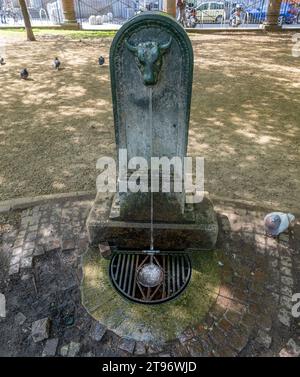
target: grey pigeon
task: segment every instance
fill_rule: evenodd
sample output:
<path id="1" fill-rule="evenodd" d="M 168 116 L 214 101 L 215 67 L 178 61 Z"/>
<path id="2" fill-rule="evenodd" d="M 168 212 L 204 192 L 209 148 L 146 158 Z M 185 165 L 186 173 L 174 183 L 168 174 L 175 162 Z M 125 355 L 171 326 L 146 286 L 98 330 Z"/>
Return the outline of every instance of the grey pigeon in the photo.
<path id="1" fill-rule="evenodd" d="M 287 213 L 277 212 L 274 212 L 267 214 L 264 219 L 264 223 L 266 234 L 273 237 L 277 237 L 280 234 L 286 231 L 290 228 L 292 228 L 295 222 L 295 217 L 293 214 Z"/>
<path id="2" fill-rule="evenodd" d="M 0 65 L 5 65 L 6 64 L 3 57 L 1 57 L 0 60 Z"/>
<path id="3" fill-rule="evenodd" d="M 55 58 L 53 62 L 53 68 L 57 70 L 59 70 L 59 68 L 61 64 L 60 60 L 56 57 Z"/>
<path id="4" fill-rule="evenodd" d="M 20 71 L 20 75 L 21 79 L 25 79 L 24 80 L 28 79 L 29 73 L 27 69 L 25 68 Z"/>
<path id="5" fill-rule="evenodd" d="M 103 56 L 100 56 L 98 60 L 100 66 L 102 66 L 105 62 L 105 60 Z"/>

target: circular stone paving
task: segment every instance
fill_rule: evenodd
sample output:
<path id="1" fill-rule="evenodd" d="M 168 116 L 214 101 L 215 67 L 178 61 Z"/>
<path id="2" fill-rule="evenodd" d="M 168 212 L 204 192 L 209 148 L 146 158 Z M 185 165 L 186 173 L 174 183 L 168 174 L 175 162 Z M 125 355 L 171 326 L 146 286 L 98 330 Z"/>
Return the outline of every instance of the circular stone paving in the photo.
<path id="1" fill-rule="evenodd" d="M 6 318 L 1 318 L 0 355 L 5 356 L 49 356 L 49 340 L 51 355 L 86 356 L 110 356 L 149 355 L 172 356 L 300 356 L 300 320 L 292 315 L 293 294 L 300 291 L 300 224 L 298 220 L 292 234 L 282 234 L 278 241 L 264 236 L 263 219 L 268 210 L 227 202 L 220 202 L 215 205 L 220 227 L 217 246 L 222 252 L 199 253 L 193 257 L 193 278 L 185 292 L 175 300 L 161 305 L 147 306 L 126 301 L 111 285 L 108 272 L 109 261 L 101 259 L 98 251 L 90 249 L 85 225 L 91 202 L 82 200 L 45 203 L 20 212 L 18 221 L 7 229 L 0 228 L 0 291 L 6 302 Z M 51 324 L 47 340 L 36 343 L 30 333 L 33 323 L 48 318 Z M 169 343 L 165 339 L 175 339 Z M 140 342 L 134 339 L 147 339 Z M 295 213 L 297 220 L 300 215 Z"/>
<path id="2" fill-rule="evenodd" d="M 112 285 L 109 278 L 109 261 L 101 257 L 97 249 L 89 248 L 83 259 L 83 279 L 81 288 L 83 304 L 89 313 L 98 321 L 120 336 L 135 339 L 133 340 L 161 344 L 177 338 L 190 326 L 195 326 L 202 321 L 217 297 L 220 285 L 220 267 L 218 263 L 221 253 L 216 251 L 194 253 L 191 255 L 192 271 L 191 279 L 186 289 L 175 300 L 156 305 L 149 305 L 133 303 L 121 296 Z"/>

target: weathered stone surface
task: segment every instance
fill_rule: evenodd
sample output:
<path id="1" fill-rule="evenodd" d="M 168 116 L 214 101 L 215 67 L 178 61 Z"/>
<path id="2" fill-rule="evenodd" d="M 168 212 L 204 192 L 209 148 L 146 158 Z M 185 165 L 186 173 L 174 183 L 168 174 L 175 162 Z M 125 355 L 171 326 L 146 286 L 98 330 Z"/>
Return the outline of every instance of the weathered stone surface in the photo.
<path id="1" fill-rule="evenodd" d="M 0 293 L 0 318 L 5 318 L 6 316 L 6 299 L 4 294 Z"/>
<path id="2" fill-rule="evenodd" d="M 258 337 L 257 335 L 256 341 L 262 345 L 266 348 L 270 348 L 272 342 L 272 338 L 267 332 L 260 330 L 258 332 Z"/>
<path id="3" fill-rule="evenodd" d="M 21 259 L 21 255 L 15 255 L 17 256 L 13 256 L 10 261 L 10 266 L 14 265 L 15 264 L 19 264 Z"/>
<path id="4" fill-rule="evenodd" d="M 281 276 L 281 280 L 282 284 L 286 285 L 290 287 L 293 287 L 293 279 L 291 277 Z"/>
<path id="5" fill-rule="evenodd" d="M 196 194 L 186 194 L 181 169 L 179 173 L 175 168 L 173 173 L 159 171 L 159 167 L 150 172 L 152 157 L 179 158 L 182 164 L 187 151 L 193 68 L 193 50 L 187 34 L 174 19 L 164 15 L 149 12 L 136 17 L 122 26 L 121 30 L 117 33 L 111 46 L 110 61 L 115 131 L 117 150 L 123 150 L 128 161 L 133 157 L 140 156 L 149 164 L 139 170 L 140 180 L 145 183 L 146 190 L 136 192 L 121 189 L 114 195 L 98 193 L 87 222 L 88 233 L 90 242 L 95 245 L 107 241 L 111 245 L 126 249 L 145 249 L 148 245 L 151 217 L 151 202 L 153 203 L 154 241 L 157 248 L 162 250 L 203 249 L 212 249 L 215 245 L 218 233 L 218 222 L 211 202 L 206 196 L 202 201 L 196 202 Z M 181 189 L 176 191 L 158 189 L 151 192 L 150 187 L 159 182 L 161 177 L 167 177 L 169 183 L 180 184 Z M 127 184 L 132 172 L 123 172 L 119 169 L 118 185 Z M 177 99 L 180 92 L 180 105 Z"/>
<path id="6" fill-rule="evenodd" d="M 46 243 L 46 245 L 44 247 L 45 251 L 50 252 L 56 251 L 60 249 L 61 245 L 61 244 L 60 240 L 56 239 L 57 240 L 52 240 Z M 64 245 L 62 246 L 66 246 L 68 245 Z"/>
<path id="7" fill-rule="evenodd" d="M 280 300 L 280 304 L 284 307 L 291 311 L 293 305 L 292 300 L 292 296 L 281 296 Z"/>
<path id="8" fill-rule="evenodd" d="M 281 266 L 281 268 L 280 269 L 282 274 L 286 276 L 290 277 L 292 276 L 292 272 L 290 268 L 285 266 Z"/>
<path id="9" fill-rule="evenodd" d="M 80 343 L 72 342 L 69 344 L 68 353 L 68 357 L 75 357 L 78 353 L 80 349 Z"/>
<path id="10" fill-rule="evenodd" d="M 186 154 L 192 82 L 193 64 L 193 52 L 190 40 L 185 32 L 174 19 L 165 15 L 156 14 L 149 12 L 135 18 L 123 25 L 114 39 L 110 52 L 112 92 L 115 120 L 116 140 L 118 148 L 128 147 L 128 159 L 139 155 L 149 160 L 152 154 L 149 139 L 149 85 L 146 81 L 152 79 L 152 115 L 153 133 L 157 136 L 153 144 L 154 155 L 158 157 L 165 156 L 182 156 Z M 146 62 L 146 70 L 144 71 L 145 66 L 138 63 L 138 51 L 145 51 L 144 56 L 150 60 Z M 151 60 L 152 54 L 158 54 L 155 65 Z M 180 106 L 178 106 L 178 93 L 180 93 Z M 122 94 L 126 88 L 126 95 Z M 126 117 L 123 116 L 126 110 Z"/>
<path id="11" fill-rule="evenodd" d="M 72 250 L 75 248 L 75 243 L 73 239 L 70 239 L 66 240 L 62 240 L 62 245 L 61 247 L 63 251 L 67 251 Z"/>
<path id="12" fill-rule="evenodd" d="M 232 332 L 229 336 L 230 336 L 230 340 L 229 342 L 231 347 L 232 347 L 238 352 L 242 352 L 240 351 L 244 348 L 248 341 L 248 335 L 238 329 L 237 330 L 236 332 Z"/>
<path id="13" fill-rule="evenodd" d="M 68 355 L 69 345 L 65 345 L 61 347 L 60 351 L 60 355 L 64 357 L 66 357 Z"/>
<path id="14" fill-rule="evenodd" d="M 291 298 L 293 294 L 293 290 L 290 287 L 282 285 L 280 289 L 282 294 Z"/>
<path id="15" fill-rule="evenodd" d="M 26 242 L 23 247 L 23 250 L 33 250 L 35 245 L 35 243 L 33 242 Z"/>
<path id="16" fill-rule="evenodd" d="M 95 356 L 93 352 L 90 351 L 82 355 L 84 357 L 94 357 Z"/>
<path id="17" fill-rule="evenodd" d="M 121 338 L 120 342 L 118 346 L 119 349 L 127 352 L 131 354 L 133 354 L 136 342 L 134 340 L 127 338 Z"/>
<path id="18" fill-rule="evenodd" d="M 154 223 L 154 243 L 156 247 L 162 250 L 180 250 L 188 248 L 197 250 L 213 248 L 216 242 L 218 233 L 218 225 L 217 218 L 210 200 L 205 196 L 203 202 L 193 206 L 188 215 L 197 220 L 178 223 L 170 223 L 166 222 Z M 96 245 L 107 241 L 110 245 L 114 245 L 126 249 L 144 249 L 149 247 L 149 234 L 151 226 L 150 222 L 128 222 L 109 219 L 111 205 L 114 194 L 106 194 L 98 193 L 95 201 L 87 221 L 88 236 L 91 243 Z"/>
<path id="19" fill-rule="evenodd" d="M 12 255 L 15 256 L 21 256 L 23 251 L 22 247 L 17 247 L 13 249 Z"/>
<path id="20" fill-rule="evenodd" d="M 35 342 L 39 342 L 48 338 L 49 336 L 50 323 L 50 319 L 48 318 L 44 318 L 34 322 L 32 325 L 32 337 L 34 341 Z"/>
<path id="21" fill-rule="evenodd" d="M 32 257 L 34 250 L 35 249 L 25 249 L 27 250 L 23 250 L 22 258 L 24 259 L 25 258 Z"/>
<path id="22" fill-rule="evenodd" d="M 33 255 L 36 256 L 44 255 L 45 253 L 45 249 L 44 245 L 36 245 L 36 247 L 35 247 Z"/>
<path id="23" fill-rule="evenodd" d="M 292 261 L 291 257 L 287 256 L 281 256 L 280 260 L 282 265 L 287 267 L 290 268 L 292 267 Z"/>
<path id="24" fill-rule="evenodd" d="M 300 355 L 300 347 L 292 338 L 287 342 L 286 347 L 285 347 L 279 352 L 279 356 L 282 357 L 299 357 Z"/>
<path id="25" fill-rule="evenodd" d="M 106 241 L 105 243 L 100 243 L 99 246 L 99 250 L 101 255 L 105 258 L 109 257 L 111 254 L 111 250 L 109 245 Z"/>
<path id="26" fill-rule="evenodd" d="M 31 257 L 24 257 L 26 258 L 22 258 L 21 263 L 21 268 L 32 268 L 33 258 Z"/>
<path id="27" fill-rule="evenodd" d="M 147 351 L 146 352 L 146 347 L 144 343 L 139 341 L 135 343 L 137 344 L 136 345 L 134 351 L 134 355 L 141 356 L 141 355 L 145 355 Z"/>
<path id="28" fill-rule="evenodd" d="M 98 342 L 99 341 L 101 341 L 103 337 L 104 336 L 106 331 L 106 327 L 101 324 L 102 323 L 97 322 L 91 326 L 91 329 L 90 334 L 91 338 Z"/>
<path id="29" fill-rule="evenodd" d="M 194 339 L 188 341 L 185 345 L 187 349 L 188 353 L 189 351 L 190 356 L 195 357 L 199 357 L 203 356 L 204 351 L 202 346 L 200 342 Z"/>
<path id="30" fill-rule="evenodd" d="M 290 238 L 289 236 L 290 235 L 286 233 L 282 233 L 281 235 L 280 233 L 279 240 L 279 241 L 284 243 L 288 243 Z"/>
<path id="31" fill-rule="evenodd" d="M 147 353 L 151 355 L 154 354 L 158 354 L 162 352 L 163 350 L 163 349 L 162 345 L 155 343 L 150 343 L 149 345 L 148 343 L 147 349 Z"/>
<path id="32" fill-rule="evenodd" d="M 20 265 L 19 264 L 15 264 L 11 266 L 10 266 L 9 270 L 9 274 L 10 276 L 19 273 L 20 269 Z"/>
<path id="33" fill-rule="evenodd" d="M 193 329 L 187 329 L 187 330 L 180 334 L 178 338 L 178 340 L 179 340 L 181 344 L 183 344 L 187 341 L 193 338 L 194 334 L 195 335 L 193 331 L 191 330 Z"/>
<path id="34" fill-rule="evenodd" d="M 14 319 L 16 324 L 18 325 L 22 325 L 26 320 L 26 316 L 21 312 L 20 312 L 18 313 L 17 313 Z"/>
<path id="35" fill-rule="evenodd" d="M 55 356 L 58 344 L 58 338 L 48 339 L 47 341 L 44 348 L 42 355 L 44 357 L 51 357 Z"/>
<path id="36" fill-rule="evenodd" d="M 282 308 L 279 310 L 278 317 L 279 321 L 284 325 L 288 327 L 290 326 L 290 317 L 291 319 L 290 311 L 284 308 Z"/>

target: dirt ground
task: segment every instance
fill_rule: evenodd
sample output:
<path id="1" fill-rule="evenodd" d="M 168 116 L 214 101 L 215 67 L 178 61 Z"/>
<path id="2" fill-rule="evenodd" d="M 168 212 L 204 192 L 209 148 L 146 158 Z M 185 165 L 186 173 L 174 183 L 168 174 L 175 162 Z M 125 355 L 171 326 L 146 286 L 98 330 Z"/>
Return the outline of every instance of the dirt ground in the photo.
<path id="1" fill-rule="evenodd" d="M 191 35 L 195 56 L 194 80 L 189 139 L 189 154 L 205 157 L 206 190 L 216 195 L 232 199 L 241 199 L 263 205 L 300 212 L 300 138 L 300 59 L 292 56 L 292 34 L 221 33 L 211 34 Z M 108 58 L 112 37 L 95 39 L 73 39 L 66 36 L 40 35 L 36 43 L 24 42 L 22 34 L 1 32 L 1 53 L 5 55 L 7 64 L 0 67 L 0 200 L 26 196 L 94 189 L 97 172 L 95 167 L 97 159 L 104 155 L 114 155 L 115 149 Z M 56 73 L 51 68 L 51 62 L 56 55 L 62 60 L 63 69 Z M 19 80 L 19 70 L 26 66 L 30 73 L 30 81 Z M 105 66 L 99 67 L 96 60 L 101 53 L 106 59 Z"/>

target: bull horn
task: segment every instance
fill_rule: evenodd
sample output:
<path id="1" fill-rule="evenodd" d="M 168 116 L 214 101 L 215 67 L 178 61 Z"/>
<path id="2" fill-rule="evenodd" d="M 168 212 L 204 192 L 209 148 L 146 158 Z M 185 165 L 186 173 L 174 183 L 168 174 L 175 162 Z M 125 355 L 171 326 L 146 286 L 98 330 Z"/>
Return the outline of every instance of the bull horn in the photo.
<path id="1" fill-rule="evenodd" d="M 128 50 L 134 53 L 136 53 L 138 49 L 137 47 L 132 45 L 126 40 L 125 39 L 125 44 Z"/>
<path id="2" fill-rule="evenodd" d="M 170 46 L 172 42 L 172 37 L 170 37 L 169 41 L 167 43 L 160 45 L 160 50 L 164 51 L 163 52 L 167 50 Z"/>

